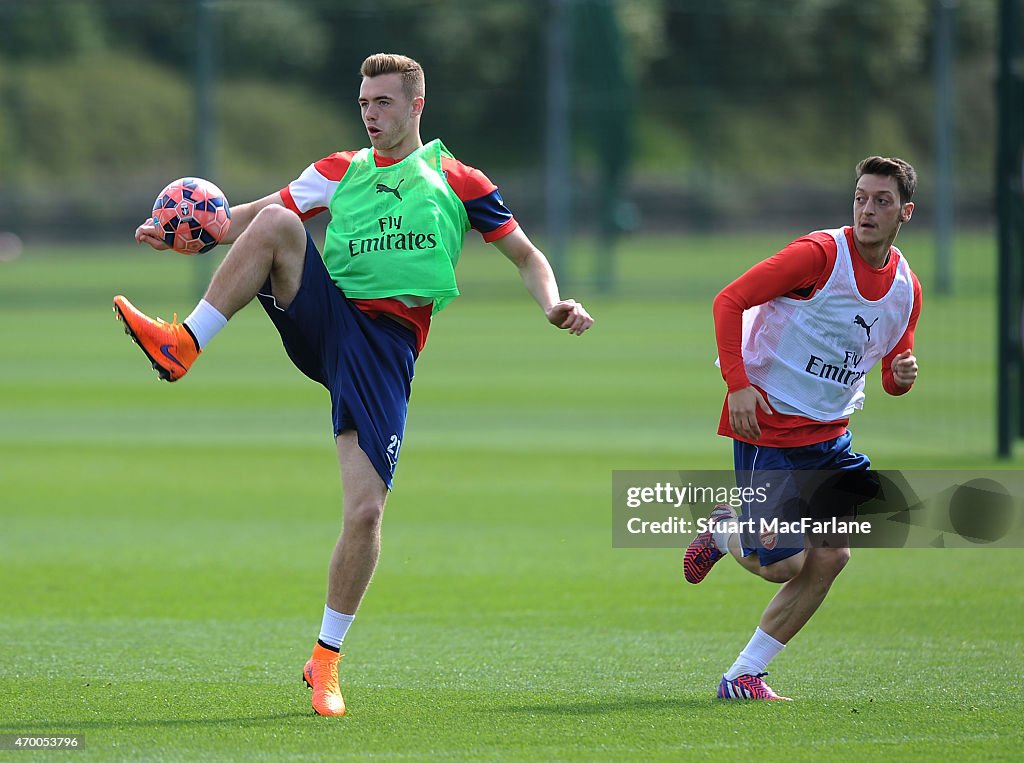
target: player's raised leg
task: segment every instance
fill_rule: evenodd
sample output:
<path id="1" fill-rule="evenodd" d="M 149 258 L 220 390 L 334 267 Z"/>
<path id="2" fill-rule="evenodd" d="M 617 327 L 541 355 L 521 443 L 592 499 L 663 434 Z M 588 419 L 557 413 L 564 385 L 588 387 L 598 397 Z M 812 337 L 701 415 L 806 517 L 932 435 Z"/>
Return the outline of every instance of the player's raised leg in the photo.
<path id="1" fill-rule="evenodd" d="M 689 583 L 696 584 L 702 582 L 713 566 L 729 552 L 728 540 L 731 533 L 727 526 L 729 522 L 735 522 L 738 513 L 731 506 L 723 504 L 715 507 L 709 515 L 706 529 L 696 535 L 685 550 L 683 559 L 684 577 Z"/>
<path id="2" fill-rule="evenodd" d="M 299 217 L 285 207 L 275 204 L 264 207 L 237 240 L 217 270 L 203 298 L 228 319 L 254 298 L 269 276 L 275 300 L 279 308 L 286 309 L 298 291 L 302 276 L 307 240 L 307 232 Z"/>
<path id="3" fill-rule="evenodd" d="M 280 307 L 286 307 L 297 293 L 302 273 L 307 233 L 297 215 L 278 205 L 269 205 L 259 211 L 238 238 L 216 272 L 204 297 L 185 321 L 179 325 L 176 314 L 171 323 L 149 317 L 121 295 L 114 297 L 114 310 L 119 320 L 124 322 L 125 330 L 140 347 L 162 379 L 172 382 L 181 378 L 213 337 L 239 309 L 252 300 L 269 275 L 275 297 Z"/>

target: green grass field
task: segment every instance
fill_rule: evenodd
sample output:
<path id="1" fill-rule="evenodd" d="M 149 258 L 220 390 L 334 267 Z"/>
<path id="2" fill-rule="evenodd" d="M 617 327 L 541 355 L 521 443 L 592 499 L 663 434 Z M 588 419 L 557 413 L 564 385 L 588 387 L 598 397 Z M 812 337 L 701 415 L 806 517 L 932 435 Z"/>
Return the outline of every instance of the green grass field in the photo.
<path id="1" fill-rule="evenodd" d="M 29 248 L 21 259 L 0 264 L 0 671 L 0 734 L 85 734 L 86 749 L 75 760 L 308 760 L 330 758 L 520 760 L 1018 760 L 1022 746 L 1024 555 L 1019 549 L 858 550 L 821 611 L 772 665 L 771 685 L 797 702 L 724 704 L 713 699 L 719 677 L 748 638 L 774 587 L 725 562 L 698 588 L 683 583 L 679 551 L 611 548 L 611 470 L 728 468 L 732 450 L 714 434 L 724 389 L 716 369 L 709 301 L 717 289 L 790 236 L 649 239 L 626 243 L 619 265 L 624 284 L 616 296 L 593 294 L 582 257 L 575 290 L 599 321 L 585 338 L 568 337 L 548 327 L 498 253 L 474 244 L 461 264 L 464 297 L 440 316 L 419 364 L 396 489 L 386 511 L 382 563 L 345 646 L 342 682 L 350 710 L 343 720 L 314 717 L 300 676 L 322 613 L 326 563 L 340 524 L 340 495 L 326 393 L 292 369 L 269 322 L 255 306 L 240 313 L 181 384 L 161 384 L 112 317 L 110 297 L 122 291 L 149 313 L 186 315 L 194 302 L 192 262 L 131 247 Z M 917 348 L 922 376 L 911 396 L 889 400 L 873 375 L 866 409 L 854 419 L 855 444 L 884 469 L 1021 467 L 1021 460 L 994 462 L 994 251 L 989 237 L 965 235 L 957 241 L 958 294 L 931 296 L 928 239 L 900 240 L 927 289 Z"/>

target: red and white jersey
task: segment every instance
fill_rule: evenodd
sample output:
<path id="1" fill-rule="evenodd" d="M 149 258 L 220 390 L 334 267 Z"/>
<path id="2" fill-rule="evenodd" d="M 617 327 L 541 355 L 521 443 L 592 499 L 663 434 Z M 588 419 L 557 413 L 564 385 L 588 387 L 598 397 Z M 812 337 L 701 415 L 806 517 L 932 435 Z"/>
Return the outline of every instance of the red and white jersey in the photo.
<path id="1" fill-rule="evenodd" d="M 894 348 L 907 329 L 914 302 L 914 293 L 910 269 L 904 257 L 899 257 L 893 281 L 888 291 L 877 300 L 866 299 L 857 289 L 849 246 L 843 229 L 826 231 L 836 242 L 836 261 L 828 282 L 809 299 L 794 299 L 781 296 L 744 312 L 743 361 L 751 383 L 767 392 L 773 408 L 781 413 L 797 415 L 825 422 L 847 417 L 863 406 L 865 374 Z"/>
<path id="2" fill-rule="evenodd" d="M 889 395 L 902 395 L 910 390 L 895 383 L 891 367 L 894 358 L 903 351 L 914 349 L 914 335 L 922 304 L 921 285 L 894 246 L 887 261 L 880 268 L 873 268 L 858 254 L 850 226 L 838 231 L 817 231 L 795 240 L 771 257 L 758 263 L 722 290 L 714 299 L 714 322 L 722 375 L 731 393 L 755 384 L 748 375 L 743 345 L 750 331 L 744 332 L 744 318 L 756 307 L 779 300 L 810 301 L 831 282 L 839 266 L 847 268 L 846 276 L 855 286 L 859 306 L 851 316 L 842 319 L 842 329 L 855 337 L 859 331 L 864 341 L 868 331 L 855 321 L 858 314 L 870 327 L 872 344 L 882 323 L 871 324 L 874 319 L 859 310 L 881 300 L 892 291 L 896 280 L 909 276 L 913 302 L 904 332 L 881 361 L 881 386 Z M 762 437 L 753 444 L 775 447 L 798 447 L 821 442 L 840 436 L 846 431 L 848 416 L 840 414 L 827 422 L 796 411 L 803 410 L 760 388 L 774 412 L 769 415 L 758 409 L 756 414 Z M 803 368 L 809 363 L 813 373 L 839 377 L 845 355 L 839 357 L 839 363 L 823 360 L 820 366 L 807 353 Z M 723 406 L 718 431 L 720 435 L 742 440 L 730 427 L 727 401 Z M 840 244 L 849 255 L 845 261 L 839 257 Z M 853 374 L 841 377 L 847 382 L 853 381 Z"/>

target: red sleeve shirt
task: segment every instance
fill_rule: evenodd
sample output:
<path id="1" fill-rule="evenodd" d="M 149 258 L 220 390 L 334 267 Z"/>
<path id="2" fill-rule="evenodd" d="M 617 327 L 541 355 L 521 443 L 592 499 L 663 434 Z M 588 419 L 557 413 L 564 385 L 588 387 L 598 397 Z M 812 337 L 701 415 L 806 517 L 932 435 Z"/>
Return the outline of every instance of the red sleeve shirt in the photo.
<path id="1" fill-rule="evenodd" d="M 837 249 L 834 239 L 828 232 L 816 232 L 796 240 L 773 256 L 757 264 L 721 291 L 714 300 L 713 308 L 716 336 L 722 373 L 730 393 L 750 385 L 742 360 L 742 311 L 781 296 L 797 299 L 809 299 L 827 283 L 836 261 Z M 758 410 L 758 421 L 762 434 L 757 444 L 775 447 L 794 447 L 816 443 L 839 436 L 845 431 L 848 418 L 830 422 L 819 422 L 808 418 L 775 412 L 769 416 Z M 900 254 L 894 249 L 883 268 L 872 268 L 857 252 L 851 228 L 846 231 L 858 291 L 868 300 L 878 300 L 892 287 Z M 914 302 L 906 331 L 882 363 L 882 385 L 887 393 L 898 396 L 910 390 L 896 385 L 892 375 L 891 364 L 896 355 L 913 347 L 914 333 L 921 309 L 922 293 L 918 279 L 912 274 Z M 730 429 L 727 403 L 720 419 L 719 434 L 741 440 Z"/>
<path id="2" fill-rule="evenodd" d="M 464 205 L 471 227 L 481 233 L 485 242 L 493 243 L 515 230 L 519 226 L 510 210 L 506 207 L 497 187 L 481 171 L 447 156 L 442 156 L 442 169 L 450 186 Z M 287 186 L 280 191 L 285 205 L 305 221 L 327 210 L 338 185 L 354 158 L 356 151 L 345 151 L 332 154 L 312 164 Z M 416 335 L 418 353 L 423 348 L 429 330 L 432 306 L 411 307 L 396 299 L 352 300 L 361 311 L 373 316 L 387 315 L 410 327 Z M 376 166 L 388 166 L 400 161 L 379 156 L 374 152 Z"/>

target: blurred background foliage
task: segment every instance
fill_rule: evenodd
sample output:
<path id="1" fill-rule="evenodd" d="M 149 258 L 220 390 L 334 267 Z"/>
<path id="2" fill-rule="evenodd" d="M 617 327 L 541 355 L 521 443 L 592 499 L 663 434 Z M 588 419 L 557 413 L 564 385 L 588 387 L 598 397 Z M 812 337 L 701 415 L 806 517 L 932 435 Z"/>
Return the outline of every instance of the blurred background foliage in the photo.
<path id="1" fill-rule="evenodd" d="M 571 38 L 572 150 L 577 226 L 593 223 L 592 176 L 617 160 L 629 167 L 618 176 L 638 212 L 636 223 L 656 228 L 805 224 L 847 197 L 852 165 L 869 152 L 905 156 L 921 171 L 924 216 L 935 149 L 934 19 L 937 0 L 719 0 L 566 0 Z M 216 180 L 235 202 L 262 196 L 283 186 L 311 162 L 331 152 L 366 144 L 355 102 L 362 58 L 380 50 L 403 52 L 422 61 L 428 75 L 424 138 L 440 135 L 460 159 L 480 167 L 498 183 L 519 218 L 542 218 L 549 22 L 554 0 L 210 0 L 216 20 Z M 196 172 L 194 80 L 197 39 L 196 4 L 123 0 L 0 0 L 0 227 L 27 236 L 106 235 L 136 222 L 165 181 Z M 960 220 L 990 223 L 994 153 L 995 1 L 960 0 L 955 5 L 954 73 L 956 200 Z M 607 63 L 621 57 L 621 77 L 609 77 Z"/>

